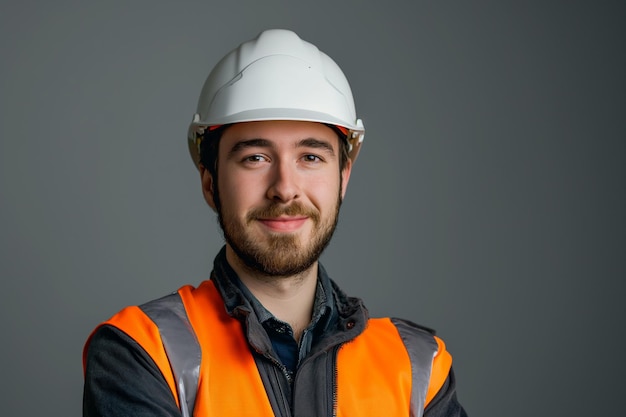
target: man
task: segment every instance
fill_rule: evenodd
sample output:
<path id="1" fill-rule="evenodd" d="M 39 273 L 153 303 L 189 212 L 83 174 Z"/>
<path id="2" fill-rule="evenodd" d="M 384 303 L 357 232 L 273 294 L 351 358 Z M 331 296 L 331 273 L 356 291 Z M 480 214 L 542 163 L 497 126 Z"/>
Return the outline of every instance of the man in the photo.
<path id="1" fill-rule="evenodd" d="M 332 236 L 353 165 L 363 140 L 364 127 L 356 115 L 350 87 L 340 68 L 327 56 L 289 30 L 268 30 L 231 52 L 218 63 L 206 81 L 188 135 L 191 155 L 200 173 L 204 198 L 217 215 L 227 243 L 215 259 L 212 277 L 195 288 L 187 285 L 173 294 L 137 307 L 128 307 L 94 330 L 85 347 L 84 416 L 388 416 L 465 416 L 456 398 L 451 358 L 442 341 L 426 329 L 401 319 L 370 319 L 360 300 L 346 296 L 327 274 L 318 260 Z"/>

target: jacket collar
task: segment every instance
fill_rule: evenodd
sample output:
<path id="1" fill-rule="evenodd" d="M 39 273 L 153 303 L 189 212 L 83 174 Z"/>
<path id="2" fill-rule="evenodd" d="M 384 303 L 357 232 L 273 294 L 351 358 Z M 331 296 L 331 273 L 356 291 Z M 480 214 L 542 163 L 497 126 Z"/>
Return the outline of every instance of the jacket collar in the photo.
<path id="1" fill-rule="evenodd" d="M 246 324 L 248 338 L 258 351 L 269 351 L 271 344 L 264 331 L 250 299 L 248 299 L 238 285 L 240 281 L 236 273 L 226 260 L 226 250 L 225 245 L 217 255 L 214 261 L 214 267 L 211 278 L 223 298 L 226 310 L 230 315 L 238 319 Z M 331 311 L 323 325 L 323 332 L 327 334 L 335 329 L 343 330 L 353 337 L 361 333 L 365 327 L 368 317 L 368 312 L 360 299 L 347 296 L 328 275 L 321 262 L 318 266 L 318 280 L 326 297 L 325 307 Z"/>

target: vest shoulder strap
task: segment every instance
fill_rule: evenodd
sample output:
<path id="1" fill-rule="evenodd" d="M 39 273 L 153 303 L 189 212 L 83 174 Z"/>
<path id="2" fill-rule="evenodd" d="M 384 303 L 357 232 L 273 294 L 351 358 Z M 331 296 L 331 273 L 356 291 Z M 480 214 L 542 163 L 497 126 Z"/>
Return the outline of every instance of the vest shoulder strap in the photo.
<path id="1" fill-rule="evenodd" d="M 86 368 L 86 357 L 91 338 L 101 326 L 108 325 L 115 327 L 126 334 L 141 346 L 154 362 L 160 371 L 172 393 L 174 399 L 181 410 L 188 408 L 187 404 L 192 403 L 195 395 L 195 389 L 189 399 L 187 395 L 178 396 L 178 391 L 186 386 L 193 386 L 192 382 L 188 377 L 187 369 L 194 369 L 190 362 L 176 364 L 176 374 L 170 361 L 170 357 L 178 358 L 182 356 L 176 353 L 179 347 L 165 342 L 166 338 L 171 341 L 175 336 L 167 329 L 159 327 L 159 324 L 170 324 L 173 330 L 181 326 L 171 325 L 176 316 L 170 313 L 167 308 L 160 308 L 170 304 L 176 304 L 176 293 L 161 299 L 155 300 L 142 306 L 130 306 L 123 309 L 108 320 L 102 323 L 93 330 L 86 343 L 83 352 L 83 367 Z M 188 417 L 190 413 L 185 411 L 184 417 Z M 184 321 L 184 317 L 179 317 L 180 321 Z"/>
<path id="2" fill-rule="evenodd" d="M 178 292 L 164 297 L 145 304 L 139 307 L 155 324 L 159 330 L 163 346 L 167 355 L 172 372 L 175 381 L 179 407 L 183 417 L 188 417 L 192 415 L 196 399 L 200 370 L 201 356 L 201 349 Z"/>
<path id="3" fill-rule="evenodd" d="M 427 329 L 405 320 L 394 318 L 391 320 L 397 329 L 410 357 L 413 371 L 413 382 L 414 386 L 423 387 L 427 387 L 426 391 L 412 393 L 416 397 L 411 400 L 418 404 L 423 404 L 422 409 L 426 407 L 439 391 L 442 387 L 448 377 L 452 363 L 452 357 L 446 349 L 443 340 L 433 334 L 431 330 Z"/>

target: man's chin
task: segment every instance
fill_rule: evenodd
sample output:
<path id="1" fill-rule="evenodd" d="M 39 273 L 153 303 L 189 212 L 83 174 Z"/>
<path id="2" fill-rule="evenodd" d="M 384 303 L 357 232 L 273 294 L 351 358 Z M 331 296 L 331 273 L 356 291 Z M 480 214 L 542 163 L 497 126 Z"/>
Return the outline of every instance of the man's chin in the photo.
<path id="1" fill-rule="evenodd" d="M 270 244 L 262 245 L 258 244 L 253 248 L 249 247 L 241 248 L 231 245 L 236 255 L 250 271 L 264 275 L 273 277 L 297 275 L 309 269 L 317 260 L 317 256 L 311 252 L 311 248 L 305 248 L 301 245 L 296 243 L 289 238 L 273 239 Z"/>

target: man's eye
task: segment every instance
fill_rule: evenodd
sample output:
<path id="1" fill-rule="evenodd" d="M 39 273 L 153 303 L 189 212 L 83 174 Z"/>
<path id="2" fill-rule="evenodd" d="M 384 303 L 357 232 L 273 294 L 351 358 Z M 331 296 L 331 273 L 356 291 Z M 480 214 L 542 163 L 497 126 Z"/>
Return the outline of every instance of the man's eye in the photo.
<path id="1" fill-rule="evenodd" d="M 262 162 L 266 160 L 266 158 L 262 155 L 254 154 L 256 155 L 252 155 L 245 157 L 243 161 L 246 162 Z"/>
<path id="2" fill-rule="evenodd" d="M 307 154 L 309 155 L 304 155 L 303 159 L 307 162 L 318 162 L 322 160 L 319 156 L 311 154 Z"/>

